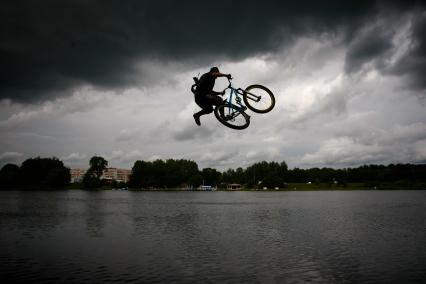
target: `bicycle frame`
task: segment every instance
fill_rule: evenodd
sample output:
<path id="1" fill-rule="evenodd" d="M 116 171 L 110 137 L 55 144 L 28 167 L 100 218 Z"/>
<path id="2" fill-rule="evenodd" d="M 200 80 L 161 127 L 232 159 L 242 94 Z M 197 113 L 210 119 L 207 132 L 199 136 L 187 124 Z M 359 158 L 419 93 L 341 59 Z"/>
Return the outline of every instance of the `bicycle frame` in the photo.
<path id="1" fill-rule="evenodd" d="M 231 104 L 232 104 L 232 99 L 233 95 L 235 95 L 235 99 L 240 108 L 244 111 L 248 108 L 242 103 L 241 98 L 240 96 L 245 94 L 247 98 L 252 100 L 258 102 L 260 101 L 261 97 L 246 91 L 240 88 L 234 88 L 232 85 L 231 79 L 228 79 L 229 83 L 228 87 L 224 90 L 231 89 L 230 94 L 228 99 L 228 103 Z"/>
<path id="2" fill-rule="evenodd" d="M 240 95 L 242 95 L 242 93 L 238 92 L 238 89 L 236 89 L 231 86 L 227 87 L 230 89 L 230 94 L 227 100 L 229 104 L 232 104 L 232 100 L 234 95 L 235 95 L 235 100 L 236 102 L 243 111 L 245 111 L 247 108 L 242 102 Z"/>

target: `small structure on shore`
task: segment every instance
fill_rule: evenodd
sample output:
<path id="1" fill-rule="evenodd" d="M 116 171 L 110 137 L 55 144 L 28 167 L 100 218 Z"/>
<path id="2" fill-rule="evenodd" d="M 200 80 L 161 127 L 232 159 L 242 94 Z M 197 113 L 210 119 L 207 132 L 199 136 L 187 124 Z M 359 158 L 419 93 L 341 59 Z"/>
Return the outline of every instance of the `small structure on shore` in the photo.
<path id="1" fill-rule="evenodd" d="M 231 183 L 233 184 L 228 184 L 227 186 L 227 190 L 242 190 L 242 185 L 237 183 Z"/>
<path id="2" fill-rule="evenodd" d="M 197 190 L 202 191 L 211 191 L 216 190 L 216 188 L 212 186 L 204 185 L 200 185 L 197 189 Z"/>

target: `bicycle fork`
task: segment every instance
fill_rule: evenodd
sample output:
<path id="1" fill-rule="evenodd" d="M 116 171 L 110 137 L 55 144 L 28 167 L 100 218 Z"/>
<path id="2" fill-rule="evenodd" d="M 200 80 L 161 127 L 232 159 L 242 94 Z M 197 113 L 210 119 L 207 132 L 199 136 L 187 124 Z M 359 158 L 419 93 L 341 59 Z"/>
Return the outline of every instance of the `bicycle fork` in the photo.
<path id="1" fill-rule="evenodd" d="M 244 95 L 245 93 L 247 98 L 252 100 L 256 102 L 259 102 L 261 98 L 261 96 L 258 96 L 249 92 L 245 91 L 241 89 L 240 89 L 243 93 Z"/>

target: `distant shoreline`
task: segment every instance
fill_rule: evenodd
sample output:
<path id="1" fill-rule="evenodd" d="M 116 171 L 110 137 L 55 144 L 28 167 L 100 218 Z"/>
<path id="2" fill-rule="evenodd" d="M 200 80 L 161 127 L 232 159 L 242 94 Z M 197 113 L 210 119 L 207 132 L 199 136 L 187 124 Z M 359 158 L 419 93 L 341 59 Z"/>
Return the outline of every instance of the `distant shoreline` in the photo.
<path id="1" fill-rule="evenodd" d="M 221 188 L 210 190 L 203 190 L 180 188 L 114 188 L 110 186 L 105 186 L 98 188 L 84 188 L 79 184 L 72 184 L 66 187 L 55 188 L 43 187 L 22 187 L 3 189 L 1 191 L 21 191 L 25 192 L 38 191 L 56 191 L 73 190 L 96 191 L 103 191 L 108 190 L 115 191 L 162 192 L 209 192 L 213 191 L 230 192 L 235 192 L 239 191 L 248 192 L 274 192 L 297 191 L 352 191 L 356 190 L 369 191 L 394 190 L 426 190 L 426 184 L 424 183 L 408 184 L 388 183 L 373 185 L 359 184 L 348 184 L 345 186 L 340 185 L 295 183 L 291 183 L 285 188 L 245 188 L 234 190 L 221 189 Z"/>
<path id="2" fill-rule="evenodd" d="M 216 188 L 212 191 L 253 191 L 259 192 L 266 191 L 264 192 L 287 191 L 322 191 L 339 190 L 343 191 L 348 190 L 426 190 L 426 183 L 412 183 L 408 182 L 402 183 L 395 182 L 393 183 L 347 183 L 347 185 L 327 183 L 288 183 L 286 187 L 276 188 L 245 188 L 244 185 L 241 189 L 229 190 L 222 188 Z M 126 190 L 135 191 L 210 191 L 212 190 L 200 190 L 175 187 L 173 188 L 129 188 Z M 113 190 L 112 187 L 106 186 L 101 189 L 109 189 Z M 86 190 L 93 190 L 91 189 L 83 189 Z M 114 189 L 115 190 L 121 190 L 119 189 Z"/>

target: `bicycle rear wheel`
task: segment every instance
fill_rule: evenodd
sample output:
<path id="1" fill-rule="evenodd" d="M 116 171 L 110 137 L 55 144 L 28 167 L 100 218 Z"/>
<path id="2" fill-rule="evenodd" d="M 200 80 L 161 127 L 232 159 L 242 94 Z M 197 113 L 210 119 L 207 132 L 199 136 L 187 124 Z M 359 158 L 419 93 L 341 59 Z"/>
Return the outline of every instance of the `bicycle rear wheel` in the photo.
<path id="1" fill-rule="evenodd" d="M 242 110 L 238 107 L 234 105 L 230 104 L 223 104 L 216 107 L 214 111 L 216 117 L 221 123 L 230 128 L 240 130 L 244 129 L 248 127 L 250 123 L 250 117 Z M 224 116 L 221 115 L 223 112 Z"/>
<path id="2" fill-rule="evenodd" d="M 269 89 L 264 86 L 260 85 L 249 85 L 245 90 L 243 95 L 243 99 L 246 106 L 251 110 L 258 113 L 266 113 L 272 110 L 275 104 L 275 98 L 273 94 Z"/>

